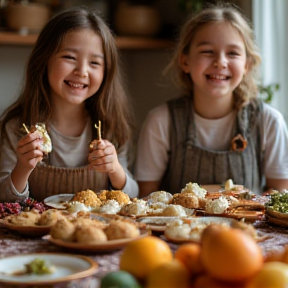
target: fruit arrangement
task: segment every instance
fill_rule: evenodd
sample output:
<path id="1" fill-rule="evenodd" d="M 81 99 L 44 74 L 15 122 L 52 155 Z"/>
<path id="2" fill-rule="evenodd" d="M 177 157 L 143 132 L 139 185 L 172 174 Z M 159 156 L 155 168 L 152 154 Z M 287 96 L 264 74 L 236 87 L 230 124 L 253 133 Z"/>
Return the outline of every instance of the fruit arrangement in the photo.
<path id="1" fill-rule="evenodd" d="M 264 257 L 261 248 L 253 238 L 239 229 L 221 226 L 216 224 L 212 224 L 205 229 L 202 235 L 200 244 L 192 243 L 183 244 L 178 247 L 174 254 L 167 243 L 158 237 L 150 236 L 130 242 L 124 249 L 120 257 L 119 271 L 108 273 L 104 278 L 113 278 L 113 284 L 115 288 L 134 288 L 138 287 L 149 288 L 268 288 L 283 288 L 288 287 L 288 246 L 282 252 Z M 128 273 L 134 280 L 126 283 L 125 279 L 120 275 Z M 112 277 L 113 273 L 118 273 L 119 278 Z M 103 280 L 102 288 L 108 288 L 112 286 L 106 286 Z"/>
<path id="2" fill-rule="evenodd" d="M 9 215 L 15 215 L 20 214 L 21 211 L 29 211 L 33 209 L 33 208 L 39 210 L 37 211 L 42 212 L 46 210 L 45 205 L 41 202 L 39 202 L 35 200 L 32 198 L 25 198 L 27 199 L 23 200 L 13 203 L 6 202 L 2 203 L 0 203 L 0 219 L 2 219 Z"/>

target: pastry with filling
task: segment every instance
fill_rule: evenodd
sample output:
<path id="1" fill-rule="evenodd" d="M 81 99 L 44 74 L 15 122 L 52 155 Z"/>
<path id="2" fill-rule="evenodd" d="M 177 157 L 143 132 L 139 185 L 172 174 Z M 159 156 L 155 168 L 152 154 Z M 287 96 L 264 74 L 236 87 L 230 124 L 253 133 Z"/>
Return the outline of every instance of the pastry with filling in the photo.
<path id="1" fill-rule="evenodd" d="M 116 200 L 119 204 L 121 206 L 125 205 L 131 202 L 129 197 L 127 194 L 120 190 L 102 190 L 99 195 L 99 199 L 104 202 L 110 200 Z"/>
<path id="2" fill-rule="evenodd" d="M 100 228 L 95 227 L 93 226 L 85 225 L 83 226 L 79 226 L 76 228 L 75 235 L 75 240 L 76 242 L 85 244 L 92 245 L 102 243 L 107 241 L 107 237 L 103 230 Z"/>
<path id="3" fill-rule="evenodd" d="M 134 201 L 131 203 L 123 206 L 121 209 L 119 214 L 124 215 L 128 215 L 126 216 L 133 215 L 146 215 L 148 210 L 148 205 L 147 207 L 146 201 L 142 200 L 138 199 L 140 200 Z"/>
<path id="4" fill-rule="evenodd" d="M 75 225 L 69 221 L 66 217 L 59 219 L 54 226 L 53 225 L 50 231 L 50 234 L 53 238 L 68 241 L 73 241 L 74 239 Z"/>
<path id="5" fill-rule="evenodd" d="M 43 143 L 39 145 L 41 149 L 46 155 L 52 151 L 52 142 L 50 137 L 46 129 L 46 127 L 44 123 L 38 123 L 30 127 L 29 132 L 32 133 L 36 131 L 37 131 L 40 137 L 43 141 Z"/>
<path id="6" fill-rule="evenodd" d="M 106 235 L 107 235 L 108 240 L 112 240 L 128 238 L 132 238 L 136 237 L 140 235 L 140 232 L 137 226 L 132 223 L 131 223 L 124 221 L 119 221 L 115 220 L 117 221 L 111 221 L 109 226 L 104 230 Z"/>
<path id="7" fill-rule="evenodd" d="M 11 224 L 19 226 L 35 226 L 38 221 L 40 217 L 39 211 L 37 210 L 32 209 L 31 211 L 27 212 L 21 212 L 20 214 L 16 215 L 10 215 L 5 218 L 5 221 Z"/>
<path id="8" fill-rule="evenodd" d="M 180 216 L 182 217 L 187 216 L 187 215 L 184 208 L 180 205 L 169 204 L 171 205 L 166 205 L 168 206 L 164 208 L 162 214 L 164 216 Z"/>
<path id="9" fill-rule="evenodd" d="M 190 208 L 194 209 L 199 207 L 199 198 L 195 195 L 191 193 L 177 193 L 173 195 L 173 198 L 172 203 L 178 205 L 180 205 L 186 208 Z"/>
<path id="10" fill-rule="evenodd" d="M 50 226 L 55 225 L 58 220 L 64 217 L 59 210 L 55 209 L 49 209 L 45 211 L 41 214 L 41 215 L 39 219 L 37 224 L 41 226 Z"/>
<path id="11" fill-rule="evenodd" d="M 173 197 L 171 193 L 164 191 L 154 191 L 156 192 L 152 192 L 148 197 L 148 201 L 147 199 L 148 204 L 153 203 L 160 202 L 166 204 L 171 204 Z"/>
<path id="12" fill-rule="evenodd" d="M 191 193 L 198 197 L 199 198 L 205 198 L 207 191 L 203 188 L 202 188 L 196 183 L 192 183 L 190 182 L 186 184 L 185 189 L 184 187 L 181 191 L 181 193 Z"/>

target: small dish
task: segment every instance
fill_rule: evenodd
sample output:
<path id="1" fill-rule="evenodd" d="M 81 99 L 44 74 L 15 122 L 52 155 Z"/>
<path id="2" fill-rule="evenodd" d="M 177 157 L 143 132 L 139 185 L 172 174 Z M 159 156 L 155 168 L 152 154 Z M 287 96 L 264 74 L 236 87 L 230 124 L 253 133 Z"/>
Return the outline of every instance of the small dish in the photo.
<path id="1" fill-rule="evenodd" d="M 32 253 L 34 254 L 18 255 L 12 256 L 0 259 L 0 283 L 4 284 L 24 286 L 22 285 L 30 285 L 35 287 L 39 285 L 50 285 L 68 281 L 70 281 L 90 276 L 96 272 L 98 268 L 98 264 L 88 257 L 79 255 L 73 255 L 61 253 Z M 39 258 L 50 263 L 55 269 L 55 273 L 38 275 L 34 274 L 14 275 L 12 274 L 18 271 L 22 271 L 26 264 L 32 262 L 35 258 Z"/>
<path id="2" fill-rule="evenodd" d="M 268 214 L 271 217 L 277 218 L 288 221 L 288 213 L 284 213 L 276 211 L 269 207 L 267 207 L 265 211 L 266 215 Z"/>
<path id="3" fill-rule="evenodd" d="M 36 226 L 38 225 L 32 226 L 28 226 L 16 225 L 6 222 L 5 219 L 0 219 L 0 226 L 4 227 L 5 228 L 14 232 L 16 232 L 22 235 L 36 237 L 41 237 L 49 233 L 51 226 Z"/>
<path id="4" fill-rule="evenodd" d="M 152 230 L 152 231 L 163 232 L 164 232 L 166 225 L 171 222 L 177 219 L 178 219 L 182 218 L 179 216 L 148 216 L 146 217 L 142 217 L 137 219 L 136 221 L 142 223 L 146 224 L 148 228 Z"/>
<path id="5" fill-rule="evenodd" d="M 278 225 L 284 227 L 288 227 L 288 218 L 282 218 L 274 217 L 268 214 L 266 214 L 265 217 L 266 221 L 269 223 Z"/>
<path id="6" fill-rule="evenodd" d="M 46 198 L 45 197 L 44 202 L 47 206 L 58 209 L 65 209 L 67 208 L 64 204 L 69 201 L 71 200 L 74 195 L 75 194 L 57 194 L 59 195 L 54 195 Z"/>
<path id="7" fill-rule="evenodd" d="M 107 242 L 91 245 L 81 243 L 65 241 L 60 239 L 56 239 L 54 238 L 50 235 L 46 235 L 42 238 L 58 246 L 65 247 L 63 248 L 73 249 L 73 251 L 86 252 L 108 251 L 111 251 L 120 249 L 124 247 L 130 242 L 137 239 L 143 238 L 151 234 L 151 233 L 150 229 L 144 228 L 145 229 L 140 229 L 141 233 L 138 237 L 121 239 L 113 240 L 108 240 Z"/>

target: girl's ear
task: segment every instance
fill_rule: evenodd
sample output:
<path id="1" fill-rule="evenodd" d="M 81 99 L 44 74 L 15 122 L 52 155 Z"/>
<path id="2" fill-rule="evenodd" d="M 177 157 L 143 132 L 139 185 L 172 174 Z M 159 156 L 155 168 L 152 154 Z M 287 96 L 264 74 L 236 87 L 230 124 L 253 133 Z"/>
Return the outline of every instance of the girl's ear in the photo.
<path id="1" fill-rule="evenodd" d="M 179 57 L 179 64 L 181 68 L 185 73 L 189 73 L 190 69 L 188 63 L 188 56 L 186 54 L 182 53 L 181 54 Z"/>
<path id="2" fill-rule="evenodd" d="M 247 59 L 245 66 L 244 76 L 245 75 L 248 73 L 249 73 L 250 69 L 251 71 L 252 66 L 251 59 Z"/>

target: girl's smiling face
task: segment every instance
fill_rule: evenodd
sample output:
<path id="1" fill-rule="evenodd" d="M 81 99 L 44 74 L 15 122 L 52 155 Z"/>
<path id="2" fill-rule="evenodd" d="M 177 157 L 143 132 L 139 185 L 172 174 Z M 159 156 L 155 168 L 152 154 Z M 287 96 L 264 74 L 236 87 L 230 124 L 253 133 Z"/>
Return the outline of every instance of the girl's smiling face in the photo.
<path id="1" fill-rule="evenodd" d="M 98 91 L 102 83 L 104 75 L 104 54 L 102 44 L 102 38 L 91 29 L 78 29 L 70 31 L 66 34 L 59 48 L 51 57 L 48 62 L 47 68 L 48 72 L 48 79 L 51 90 L 51 96 L 55 104 L 58 103 L 64 102 L 72 104 L 82 104 L 86 99 L 90 97 Z"/>
<path id="2" fill-rule="evenodd" d="M 194 92 L 194 99 L 206 97 L 209 100 L 221 98 L 225 98 L 231 101 L 234 89 L 239 85 L 248 68 L 245 45 L 243 39 L 236 29 L 227 22 L 219 22 L 217 23 L 209 23 L 200 28 L 194 37 L 190 45 L 189 51 L 187 55 L 183 54 L 180 58 L 180 65 L 184 72 L 189 74 L 193 82 Z"/>

